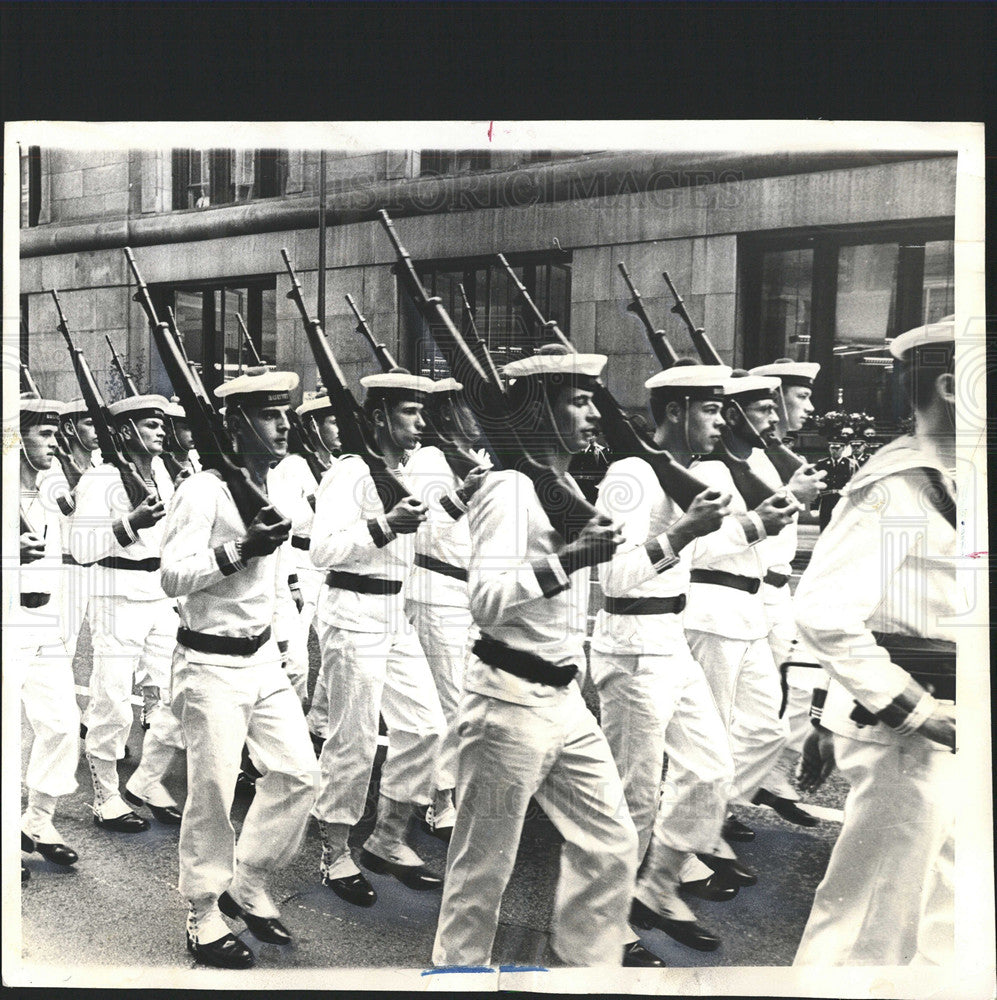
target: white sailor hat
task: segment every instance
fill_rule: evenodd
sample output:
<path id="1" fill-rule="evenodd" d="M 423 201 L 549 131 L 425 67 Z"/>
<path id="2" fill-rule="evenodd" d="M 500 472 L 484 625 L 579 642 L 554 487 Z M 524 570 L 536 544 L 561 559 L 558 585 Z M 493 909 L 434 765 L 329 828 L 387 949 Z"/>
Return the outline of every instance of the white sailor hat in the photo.
<path id="1" fill-rule="evenodd" d="M 937 322 L 912 329 L 895 338 L 889 346 L 890 353 L 897 359 L 901 359 L 909 352 L 915 349 L 927 346 L 942 346 L 948 343 L 954 342 L 954 315 L 945 317 Z"/>
<path id="2" fill-rule="evenodd" d="M 741 403 L 752 402 L 761 399 L 773 399 L 773 392 L 780 387 L 780 379 L 772 377 L 745 373 L 739 374 L 735 372 L 724 384 L 725 395 L 729 398 L 734 397 Z"/>
<path id="3" fill-rule="evenodd" d="M 590 353 L 574 353 L 561 344 L 543 345 L 534 355 L 505 365 L 502 370 L 503 374 L 510 379 L 542 375 L 586 376 L 590 378 L 597 378 L 602 372 L 608 360 L 607 355 Z"/>
<path id="4" fill-rule="evenodd" d="M 70 418 L 76 420 L 82 419 L 89 416 L 89 411 L 85 401 L 82 397 L 77 397 L 64 404 L 62 415 L 65 418 Z"/>
<path id="5" fill-rule="evenodd" d="M 164 411 L 165 416 L 175 419 L 186 420 L 186 414 L 182 406 L 180 405 L 178 400 L 174 398 L 169 400 Z"/>
<path id="6" fill-rule="evenodd" d="M 452 377 L 448 377 L 434 382 L 432 392 L 435 394 L 440 394 L 458 392 L 463 389 L 463 384 Z"/>
<path id="7" fill-rule="evenodd" d="M 21 425 L 58 424 L 60 419 L 64 412 L 64 404 L 59 401 L 34 397 L 20 399 L 19 404 Z"/>
<path id="8" fill-rule="evenodd" d="M 163 418 L 169 406 L 169 402 L 164 396 L 156 394 L 146 394 L 127 397 L 108 406 L 109 415 L 116 419 L 135 419 L 151 417 Z"/>
<path id="9" fill-rule="evenodd" d="M 434 384 L 432 380 L 426 377 L 414 375 L 403 369 L 367 376 L 360 379 L 360 383 L 366 390 L 393 390 L 414 393 L 430 393 L 434 391 Z"/>
<path id="10" fill-rule="evenodd" d="M 290 405 L 290 392 L 299 385 L 299 376 L 292 372 L 272 371 L 264 366 L 253 367 L 249 368 L 242 374 L 217 387 L 214 391 L 215 396 L 226 400 L 227 406 L 251 407 Z"/>
<path id="11" fill-rule="evenodd" d="M 300 418 L 310 414 L 315 417 L 326 411 L 332 412 L 332 407 L 328 394 L 321 394 L 305 400 L 301 405 L 296 408 L 296 412 Z"/>
<path id="12" fill-rule="evenodd" d="M 751 368 L 750 375 L 775 377 L 779 379 L 783 387 L 796 386 L 811 388 L 820 369 L 820 364 L 811 362 L 800 362 L 787 359 Z"/>
<path id="13" fill-rule="evenodd" d="M 683 398 L 698 400 L 723 399 L 726 382 L 730 376 L 732 369 L 724 365 L 691 365 L 676 365 L 654 375 L 644 383 L 645 388 L 657 391 L 659 395 L 667 395 L 676 399 Z"/>

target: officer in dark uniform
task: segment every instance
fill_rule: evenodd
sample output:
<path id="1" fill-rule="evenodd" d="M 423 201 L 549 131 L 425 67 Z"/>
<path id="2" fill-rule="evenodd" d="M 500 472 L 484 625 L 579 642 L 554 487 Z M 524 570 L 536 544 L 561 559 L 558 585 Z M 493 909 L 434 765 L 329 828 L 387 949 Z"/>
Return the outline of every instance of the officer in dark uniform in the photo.
<path id="1" fill-rule="evenodd" d="M 828 440 L 829 457 L 815 463 L 816 469 L 826 473 L 825 488 L 817 498 L 819 525 L 821 532 L 825 529 L 830 521 L 832 512 L 840 498 L 840 492 L 852 477 L 858 466 L 854 460 L 843 455 L 848 438 L 843 429 Z"/>

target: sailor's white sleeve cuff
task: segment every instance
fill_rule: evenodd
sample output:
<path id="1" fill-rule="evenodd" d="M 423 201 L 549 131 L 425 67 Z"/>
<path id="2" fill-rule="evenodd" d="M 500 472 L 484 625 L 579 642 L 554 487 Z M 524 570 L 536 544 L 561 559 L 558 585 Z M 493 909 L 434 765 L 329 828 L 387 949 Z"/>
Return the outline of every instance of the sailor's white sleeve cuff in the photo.
<path id="1" fill-rule="evenodd" d="M 749 545 L 754 545 L 768 536 L 761 518 L 755 511 L 749 511 L 744 513 L 735 515 L 738 521 L 741 526 Z"/>
<path id="2" fill-rule="evenodd" d="M 645 547 L 655 572 L 659 574 L 679 563 L 679 557 L 674 553 L 670 540 L 665 532 L 645 543 Z"/>
<path id="3" fill-rule="evenodd" d="M 533 570 L 542 591 L 543 597 L 550 598 L 569 588 L 569 579 L 557 555 L 552 554 L 536 560 L 532 564 Z"/>
<path id="4" fill-rule="evenodd" d="M 231 575 L 244 568 L 246 564 L 240 560 L 236 541 L 232 541 L 216 547 L 214 553 L 220 571 L 226 576 Z"/>
<path id="5" fill-rule="evenodd" d="M 467 504 L 460 498 L 459 493 L 455 491 L 442 497 L 440 501 L 440 505 L 453 520 L 459 520 L 468 510 Z"/>

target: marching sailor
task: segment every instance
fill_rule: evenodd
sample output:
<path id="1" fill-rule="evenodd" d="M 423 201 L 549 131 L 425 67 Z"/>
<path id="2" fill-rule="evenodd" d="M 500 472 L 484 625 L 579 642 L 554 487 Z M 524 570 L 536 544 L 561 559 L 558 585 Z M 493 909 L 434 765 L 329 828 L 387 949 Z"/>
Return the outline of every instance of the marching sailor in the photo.
<path id="1" fill-rule="evenodd" d="M 749 800 L 778 758 L 786 739 L 779 713 L 782 694 L 768 641 L 768 626 L 760 588 L 764 574 L 758 543 L 782 530 L 801 507 L 795 502 L 775 493 L 750 512 L 722 459 L 696 462 L 693 474 L 715 489 L 731 496 L 731 515 L 722 529 L 695 541 L 692 554 L 691 584 L 685 614 L 685 627 L 691 651 L 704 670 L 728 734 L 735 772 L 730 801 Z M 772 405 L 772 392 L 778 385 L 777 379 L 749 375 L 728 380 L 725 387 L 724 423 L 736 422 L 737 407 L 728 404 L 733 398 L 741 408 Z M 725 823 L 724 836 L 730 840 L 750 840 L 755 834 L 731 815 Z M 738 884 L 752 884 L 755 876 L 740 874 L 728 865 L 727 870 Z"/>
<path id="2" fill-rule="evenodd" d="M 94 566 L 91 618 L 94 667 L 91 675 L 85 747 L 94 787 L 94 822 L 105 829 L 129 834 L 149 829 L 149 822 L 131 809 L 147 806 L 160 823 L 179 826 L 180 813 L 163 780 L 177 750 L 184 746 L 182 731 L 168 706 L 170 667 L 175 643 L 175 610 L 160 584 L 160 552 L 165 506 L 173 494 L 173 485 L 158 457 L 163 449 L 166 399 L 158 395 L 137 395 L 112 403 L 108 408 L 124 451 L 145 481 L 150 495 L 138 507 L 131 509 L 114 465 L 102 464 L 87 471 L 77 486 L 75 511 L 70 532 L 70 551 L 78 563 Z M 133 681 L 143 692 L 145 733 L 140 764 L 121 794 L 117 769 L 133 719 L 131 696 Z"/>
<path id="3" fill-rule="evenodd" d="M 315 792 L 315 761 L 301 707 L 287 677 L 273 629 L 278 601 L 289 598 L 282 548 L 290 532 L 290 521 L 277 517 L 275 505 L 264 507 L 246 527 L 226 483 L 215 472 L 201 471 L 181 482 L 163 525 L 162 581 L 166 593 L 179 600 L 181 623 L 173 666 L 173 708 L 182 723 L 188 746 L 188 792 L 180 834 L 180 893 L 188 900 L 187 947 L 201 963 L 244 969 L 254 963 L 253 953 L 231 933 L 219 913 L 242 920 L 259 941 L 287 945 L 292 939 L 266 889 L 269 874 L 292 859 L 302 840 Z M 235 449 L 256 485 L 266 493 L 268 468 L 287 452 L 289 394 L 298 384 L 296 373 L 270 372 L 237 376 L 214 391 L 226 404 L 225 422 Z M 229 818 L 244 743 L 261 776 L 237 841 Z"/>
<path id="4" fill-rule="evenodd" d="M 33 733 L 25 780 L 28 789 L 27 808 L 21 817 L 21 850 L 35 853 L 60 866 L 71 866 L 79 859 L 76 851 L 66 845 L 53 823 L 58 799 L 73 792 L 77 786 L 79 712 L 75 694 L 72 658 L 66 647 L 61 619 L 61 592 L 65 584 L 59 510 L 53 498 L 39 495 L 38 477 L 52 467 L 56 449 L 56 436 L 64 404 L 51 400 L 23 397 L 20 402 L 20 538 L 19 605 L 4 623 L 5 637 L 12 641 L 14 655 L 5 666 L 5 679 L 19 685 L 23 710 Z M 29 876 L 22 860 L 22 882 Z"/>
<path id="5" fill-rule="evenodd" d="M 637 866 L 637 836 L 608 742 L 584 702 L 576 679 L 585 662 L 584 646 L 590 566 L 608 560 L 622 536 L 606 517 L 594 517 L 573 542 L 565 544 L 542 508 L 532 481 L 513 469 L 488 473 L 468 512 L 472 549 L 469 573 L 470 608 L 480 634 L 467 663 L 460 713 L 455 825 L 448 854 L 446 881 L 433 953 L 436 966 L 484 966 L 490 963 L 502 897 L 513 868 L 527 807 L 533 795 L 565 838 L 555 899 L 551 945 L 560 960 L 569 965 L 663 965 L 639 944 L 627 924 Z M 606 363 L 605 355 L 569 354 L 557 344 L 505 367 L 504 374 L 513 380 L 509 405 L 534 420 L 535 431 L 522 433 L 537 460 L 565 476 L 571 456 L 583 450 L 595 434 L 599 415 L 592 401 L 593 384 Z M 655 574 L 654 557 L 643 548 L 636 553 L 649 578 Z"/>
<path id="6" fill-rule="evenodd" d="M 600 720 L 623 780 L 628 806 L 638 832 L 638 857 L 643 858 L 651 844 L 630 919 L 638 927 L 658 927 L 677 940 L 699 950 L 714 950 L 720 938 L 696 922 L 695 915 L 677 893 L 680 870 L 689 853 L 730 854 L 720 836 L 734 771 L 726 733 L 701 666 L 692 658 L 683 630 L 683 611 L 689 584 L 691 541 L 721 528 L 731 496 L 704 490 L 685 513 L 666 495 L 652 468 L 638 456 L 613 461 L 600 485 L 597 509 L 622 525 L 623 543 L 599 572 L 606 605 L 597 615 L 592 644 L 591 676 L 600 696 Z M 722 366 L 678 365 L 646 381 L 656 427 L 655 442 L 686 467 L 696 455 L 711 451 L 720 437 L 722 393 L 731 369 Z M 653 578 L 635 581 L 629 564 L 634 549 L 647 546 L 660 553 Z M 661 775 L 664 754 L 668 759 L 667 788 L 662 796 Z M 728 530 L 741 531 L 736 522 Z"/>
<path id="7" fill-rule="evenodd" d="M 327 573 L 315 613 L 328 703 L 327 736 L 320 755 L 320 788 L 313 812 L 319 822 L 322 841 L 321 873 L 323 884 L 353 905 L 370 906 L 376 902 L 376 892 L 354 862 L 347 840 L 351 829 L 363 817 L 377 745 L 379 713 L 387 726 L 389 748 L 381 773 L 376 825 L 360 856 L 366 868 L 392 875 L 416 891 L 440 889 L 443 880 L 429 872 L 409 841 L 414 808 L 432 805 L 433 771 L 446 724 L 429 666 L 414 630 L 405 616 L 402 589 L 414 557 L 413 535 L 426 516 L 426 506 L 412 494 L 385 512 L 365 462 L 359 456 L 344 455 L 324 476 L 318 490 L 310 550 L 312 563 Z M 376 444 L 387 465 L 409 489 L 403 459 L 418 443 L 425 425 L 422 416 L 423 399 L 434 383 L 401 370 L 360 379 L 367 391 L 363 410 L 373 426 Z"/>
<path id="8" fill-rule="evenodd" d="M 953 838 L 955 802 L 955 668 L 957 624 L 969 603 L 956 581 L 954 324 L 951 318 L 906 332 L 890 344 L 915 413 L 915 431 L 881 448 L 852 479 L 796 590 L 796 615 L 799 628 L 831 678 L 821 718 L 822 729 L 832 732 L 836 763 L 850 785 L 843 824 L 796 954 L 795 965 L 867 965 L 946 964 L 954 958 Z"/>

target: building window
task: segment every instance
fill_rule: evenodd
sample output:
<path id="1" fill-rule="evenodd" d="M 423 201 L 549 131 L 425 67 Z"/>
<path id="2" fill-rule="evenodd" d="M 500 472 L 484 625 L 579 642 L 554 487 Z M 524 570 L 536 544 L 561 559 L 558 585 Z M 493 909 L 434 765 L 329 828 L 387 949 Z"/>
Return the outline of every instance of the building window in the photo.
<path id="1" fill-rule="evenodd" d="M 952 224 L 937 225 L 812 232 L 766 237 L 743 237 L 740 248 L 741 284 L 745 305 L 742 318 L 744 364 L 747 368 L 780 357 L 819 362 L 823 370 L 813 393 L 818 409 L 843 408 L 851 412 L 864 410 L 890 425 L 904 415 L 895 388 L 888 343 L 903 331 L 953 312 L 954 249 Z"/>
<path id="2" fill-rule="evenodd" d="M 287 150 L 268 149 L 260 150 L 239 150 L 223 149 L 209 150 L 179 149 L 172 152 L 173 194 L 173 209 L 199 208 L 247 201 L 253 199 L 278 197 L 284 194 L 287 186 L 289 170 L 289 155 Z"/>
<path id="3" fill-rule="evenodd" d="M 488 346 L 497 366 L 531 355 L 545 338 L 523 306 L 518 293 L 505 271 L 493 258 L 417 264 L 421 279 L 431 294 L 439 296 L 460 331 L 468 322 L 458 285 L 463 284 L 479 334 Z M 562 253 L 556 262 L 539 255 L 508 255 L 509 263 L 546 318 L 555 320 L 566 335 L 570 336 L 570 269 Z M 444 377 L 449 371 L 449 361 L 426 333 L 424 325 L 405 291 L 401 289 L 399 314 L 402 318 L 403 340 L 413 370 L 433 378 Z"/>
<path id="4" fill-rule="evenodd" d="M 20 156 L 21 210 L 21 228 L 34 227 L 39 224 L 42 201 L 42 160 L 40 146 L 30 146 Z"/>
<path id="5" fill-rule="evenodd" d="M 491 154 L 487 151 L 463 150 L 459 151 L 437 150 L 421 150 L 420 155 L 420 176 L 457 174 L 487 170 L 491 168 Z"/>
<path id="6" fill-rule="evenodd" d="M 167 307 L 172 309 L 188 356 L 200 369 L 202 379 L 209 392 L 253 363 L 252 355 L 241 333 L 238 317 L 242 317 L 254 346 L 265 362 L 273 365 L 276 360 L 276 281 L 272 278 L 218 282 L 179 286 L 159 286 L 152 291 L 157 310 L 163 316 Z M 157 352 L 153 352 L 153 391 L 171 395 L 172 388 L 159 360 Z"/>

